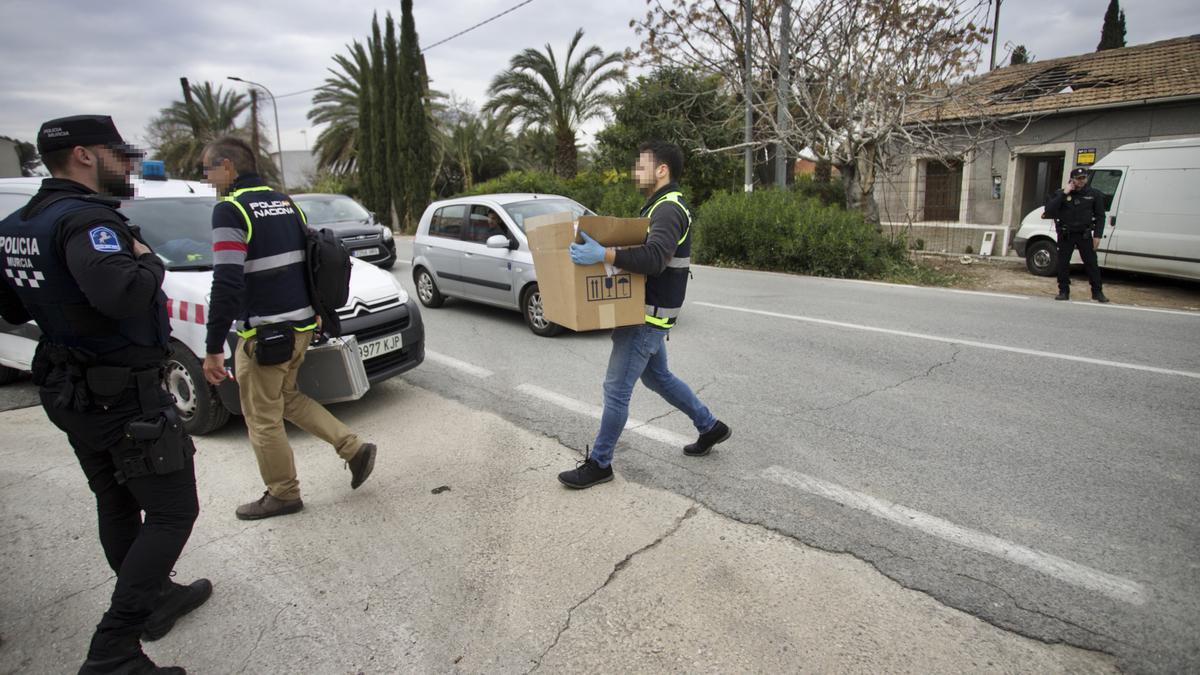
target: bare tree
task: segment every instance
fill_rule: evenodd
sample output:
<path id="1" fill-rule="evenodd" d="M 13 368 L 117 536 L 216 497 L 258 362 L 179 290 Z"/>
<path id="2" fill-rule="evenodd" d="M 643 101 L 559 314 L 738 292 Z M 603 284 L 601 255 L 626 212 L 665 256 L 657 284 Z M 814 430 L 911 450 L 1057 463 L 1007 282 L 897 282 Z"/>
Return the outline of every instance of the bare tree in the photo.
<path id="1" fill-rule="evenodd" d="M 886 171 L 894 155 L 920 148 L 927 154 L 958 155 L 980 139 L 988 127 L 984 114 L 962 102 L 953 106 L 957 84 L 976 69 L 988 32 L 985 26 L 987 0 L 792 0 L 790 100 L 779 102 L 775 84 L 779 79 L 778 16 L 784 0 L 649 0 L 645 19 L 631 23 L 644 39 L 639 59 L 648 63 L 667 63 L 719 72 L 732 92 L 742 89 L 745 36 L 740 28 L 743 8 L 752 6 L 752 101 L 755 117 L 755 148 L 778 143 L 791 155 L 807 147 L 839 170 L 846 190 L 848 208 L 859 208 L 872 223 L 880 221 L 874 195 L 877 174 Z M 944 113 L 952 107 L 956 110 L 952 123 Z M 786 115 L 775 115 L 782 102 Z"/>

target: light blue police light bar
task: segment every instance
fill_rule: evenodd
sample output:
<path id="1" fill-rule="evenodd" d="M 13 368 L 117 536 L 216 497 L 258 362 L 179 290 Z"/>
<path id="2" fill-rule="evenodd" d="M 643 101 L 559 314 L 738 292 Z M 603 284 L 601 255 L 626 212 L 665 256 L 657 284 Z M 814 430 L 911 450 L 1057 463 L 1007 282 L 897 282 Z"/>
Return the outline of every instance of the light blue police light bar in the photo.
<path id="1" fill-rule="evenodd" d="M 164 161 L 158 160 L 147 160 L 141 161 L 141 175 L 144 180 L 152 180 L 163 181 L 167 180 Z"/>

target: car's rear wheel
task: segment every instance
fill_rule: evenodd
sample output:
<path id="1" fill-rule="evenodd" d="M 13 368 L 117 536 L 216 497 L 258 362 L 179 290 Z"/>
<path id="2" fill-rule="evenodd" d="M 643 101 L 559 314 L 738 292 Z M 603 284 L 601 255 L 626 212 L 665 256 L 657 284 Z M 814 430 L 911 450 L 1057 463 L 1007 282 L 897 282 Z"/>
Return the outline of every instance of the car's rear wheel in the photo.
<path id="1" fill-rule="evenodd" d="M 435 308 L 442 306 L 445 299 L 440 292 L 431 274 L 426 268 L 418 267 L 414 273 L 414 281 L 416 285 L 418 298 L 425 307 Z"/>
<path id="2" fill-rule="evenodd" d="M 193 435 L 203 435 L 221 428 L 228 421 L 230 413 L 223 405 L 214 387 L 205 380 L 201 364 L 185 346 L 178 342 L 173 342 L 171 346 L 171 354 L 167 361 L 164 378 L 164 388 L 175 397 L 177 410 L 184 424 L 185 431 Z"/>
<path id="3" fill-rule="evenodd" d="M 522 296 L 521 309 L 527 325 L 534 334 L 543 337 L 552 337 L 561 333 L 564 328 L 545 319 L 541 295 L 537 284 L 535 283 L 526 288 Z"/>
<path id="4" fill-rule="evenodd" d="M 1029 246 L 1026 252 L 1026 264 L 1029 272 L 1038 276 L 1055 276 L 1057 268 L 1057 247 L 1053 242 L 1046 240 L 1039 240 Z"/>

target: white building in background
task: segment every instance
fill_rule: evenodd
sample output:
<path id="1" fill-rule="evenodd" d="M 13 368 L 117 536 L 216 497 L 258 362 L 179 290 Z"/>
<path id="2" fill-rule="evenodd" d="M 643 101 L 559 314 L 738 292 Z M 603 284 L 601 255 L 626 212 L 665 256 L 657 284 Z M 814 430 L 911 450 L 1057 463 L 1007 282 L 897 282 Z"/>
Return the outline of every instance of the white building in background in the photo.
<path id="1" fill-rule="evenodd" d="M 305 188 L 310 186 L 317 172 L 316 159 L 315 154 L 308 150 L 289 150 L 282 153 L 284 180 L 288 191 L 294 191 L 297 187 Z M 271 157 L 278 167 L 280 160 L 280 152 L 272 152 Z"/>

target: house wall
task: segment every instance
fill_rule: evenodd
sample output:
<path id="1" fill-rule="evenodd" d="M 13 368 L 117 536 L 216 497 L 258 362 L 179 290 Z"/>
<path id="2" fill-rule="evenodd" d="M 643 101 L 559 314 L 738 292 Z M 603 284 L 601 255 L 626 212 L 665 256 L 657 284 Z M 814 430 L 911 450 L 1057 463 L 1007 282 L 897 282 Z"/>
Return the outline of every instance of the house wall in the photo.
<path id="1" fill-rule="evenodd" d="M 889 170 L 881 175 L 877 190 L 881 219 L 892 228 L 910 228 L 915 231 L 966 229 L 970 234 L 935 238 L 951 240 L 946 250 L 962 252 L 956 240 L 973 241 L 984 229 L 997 232 L 995 254 L 1001 254 L 1025 215 L 1021 210 L 1025 157 L 1040 154 L 1059 154 L 1065 158 L 1064 172 L 1075 166 L 1076 150 L 1095 147 L 1098 160 L 1122 144 L 1200 135 L 1200 101 L 1110 110 L 1101 110 L 1039 118 L 1025 127 L 1015 123 L 1001 129 L 1002 138 L 984 143 L 973 151 L 958 156 L 965 161 L 960 216 L 957 222 L 928 222 L 922 214 L 925 163 L 931 158 L 915 153 L 899 158 Z M 993 197 L 993 177 L 999 177 L 1001 188 L 999 199 Z"/>

